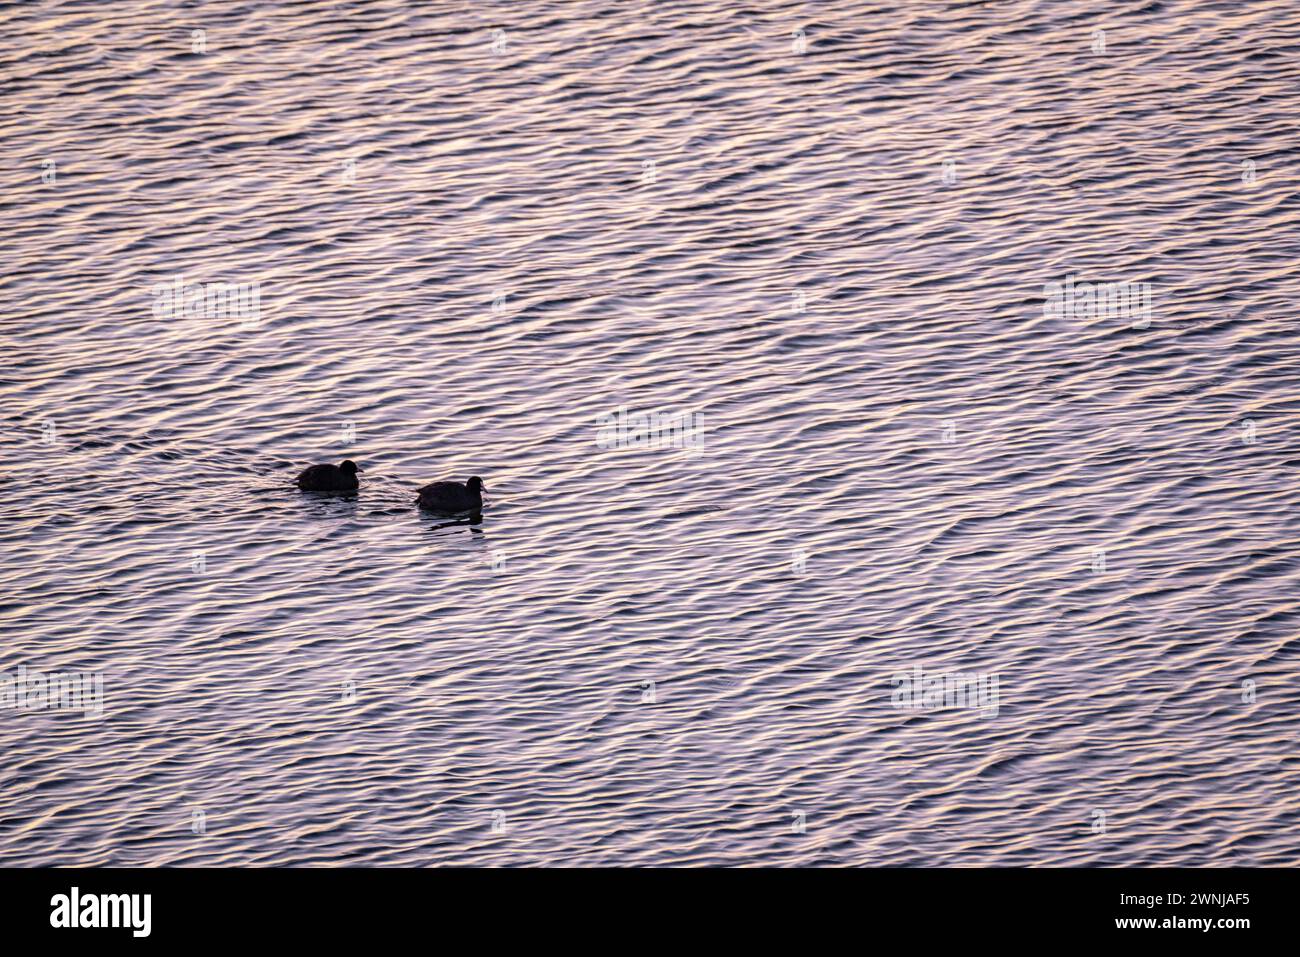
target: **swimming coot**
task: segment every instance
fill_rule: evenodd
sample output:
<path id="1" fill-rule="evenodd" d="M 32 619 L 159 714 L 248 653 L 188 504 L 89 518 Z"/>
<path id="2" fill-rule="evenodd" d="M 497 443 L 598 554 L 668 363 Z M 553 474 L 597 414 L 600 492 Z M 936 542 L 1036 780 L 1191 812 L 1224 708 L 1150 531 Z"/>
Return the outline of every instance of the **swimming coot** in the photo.
<path id="1" fill-rule="evenodd" d="M 353 461 L 345 460 L 340 465 L 324 464 L 315 465 L 307 468 L 296 479 L 297 487 L 303 490 L 316 491 L 355 490 L 359 487 L 357 473 L 361 471 Z"/>
<path id="2" fill-rule="evenodd" d="M 452 481 L 442 481 L 429 484 L 419 489 L 417 502 L 420 507 L 437 511 L 448 512 L 479 511 L 482 506 L 482 490 L 483 484 L 481 478 L 473 476 L 464 484 Z"/>

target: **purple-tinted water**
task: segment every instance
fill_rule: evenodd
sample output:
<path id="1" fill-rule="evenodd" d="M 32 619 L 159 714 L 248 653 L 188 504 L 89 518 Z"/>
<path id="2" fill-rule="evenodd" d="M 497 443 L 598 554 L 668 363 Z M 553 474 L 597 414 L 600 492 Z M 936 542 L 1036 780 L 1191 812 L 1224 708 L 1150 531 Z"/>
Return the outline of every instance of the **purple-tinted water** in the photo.
<path id="1" fill-rule="evenodd" d="M 104 710 L 0 708 L 0 864 L 1273 865 L 1300 858 L 1296 591 L 1300 581 L 1296 138 L 1300 101 L 1300 12 L 1292 2 L 727 3 L 24 3 L 0 8 L 0 183 L 2 187 L 0 670 L 98 675 Z M 489 499 L 480 525 L 448 524 L 411 508 L 419 484 L 482 475 Z M 180 284 L 257 283 L 257 309 L 240 317 L 166 306 Z M 289 485 L 301 466 L 348 457 L 367 468 L 355 499 L 307 497 Z M 647 449 L 598 416 L 620 409 L 690 416 Z M 918 669 L 969 693 L 912 702 L 901 694 Z M 1116 293 L 1099 308 L 1082 284 Z"/>

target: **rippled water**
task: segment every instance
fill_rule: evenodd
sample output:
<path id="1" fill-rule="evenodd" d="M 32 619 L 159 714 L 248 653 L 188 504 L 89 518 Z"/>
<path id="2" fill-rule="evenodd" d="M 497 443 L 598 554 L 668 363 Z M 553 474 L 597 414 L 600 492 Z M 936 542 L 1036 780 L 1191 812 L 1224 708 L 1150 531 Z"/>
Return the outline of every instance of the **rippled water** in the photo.
<path id="1" fill-rule="evenodd" d="M 103 675 L 103 715 L 11 707 L 0 722 L 0 861 L 10 864 L 489 864 L 1250 865 L 1296 863 L 1300 448 L 1295 330 L 1300 12 L 1292 2 L 721 3 L 13 3 L 0 8 L 3 358 L 2 669 Z M 596 417 L 617 408 L 698 415 L 701 448 L 602 448 Z M 257 320 L 156 314 L 156 283 L 258 282 Z M 1149 283 L 1150 315 L 1045 315 L 1046 283 Z M 895 677 L 915 670 L 997 679 L 996 707 L 900 708 Z M 420 483 L 483 476 L 489 500 L 478 525 L 418 514 L 411 502 Z M 356 497 L 304 495 L 290 484 L 303 465 L 349 457 L 368 470 Z"/>

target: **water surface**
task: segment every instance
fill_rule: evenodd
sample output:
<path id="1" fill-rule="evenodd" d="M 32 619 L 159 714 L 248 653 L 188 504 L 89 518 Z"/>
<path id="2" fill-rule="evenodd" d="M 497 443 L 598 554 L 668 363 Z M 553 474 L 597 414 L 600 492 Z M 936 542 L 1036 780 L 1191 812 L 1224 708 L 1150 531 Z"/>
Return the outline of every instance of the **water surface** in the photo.
<path id="1" fill-rule="evenodd" d="M 0 7 L 0 177 L 3 184 L 0 560 L 1 669 L 102 673 L 105 712 L 0 711 L 0 862 L 12 865 L 1280 865 L 1300 858 L 1298 536 L 1296 115 L 1300 115 L 1300 13 L 1292 2 L 717 3 L 122 3 L 23 3 Z M 601 448 L 596 417 L 619 408 L 699 415 L 701 449 Z M 1150 318 L 1044 315 L 1045 285 L 1068 278 L 1150 285 Z M 258 282 L 260 319 L 155 315 L 155 283 Z M 924 671 L 997 676 L 998 708 L 896 708 L 895 675 Z M 490 499 L 479 524 L 448 524 L 411 507 L 418 485 L 482 475 Z M 356 497 L 304 496 L 290 482 L 303 465 L 347 457 L 368 469 Z"/>

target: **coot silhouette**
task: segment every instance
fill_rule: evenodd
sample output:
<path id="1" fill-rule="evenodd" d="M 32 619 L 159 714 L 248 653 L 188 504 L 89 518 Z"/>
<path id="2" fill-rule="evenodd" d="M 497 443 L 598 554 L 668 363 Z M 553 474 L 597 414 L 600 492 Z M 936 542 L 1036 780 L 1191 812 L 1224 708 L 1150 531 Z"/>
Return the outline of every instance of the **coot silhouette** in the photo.
<path id="1" fill-rule="evenodd" d="M 452 481 L 441 481 L 428 484 L 417 491 L 417 502 L 420 507 L 441 512 L 449 512 L 480 511 L 482 504 L 482 490 L 483 484 L 481 478 L 473 476 L 464 484 Z"/>
<path id="2" fill-rule="evenodd" d="M 311 491 L 357 490 L 359 486 L 357 473 L 361 471 L 353 461 L 345 460 L 340 465 L 326 464 L 313 465 L 304 470 L 295 480 L 299 489 Z"/>

